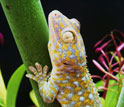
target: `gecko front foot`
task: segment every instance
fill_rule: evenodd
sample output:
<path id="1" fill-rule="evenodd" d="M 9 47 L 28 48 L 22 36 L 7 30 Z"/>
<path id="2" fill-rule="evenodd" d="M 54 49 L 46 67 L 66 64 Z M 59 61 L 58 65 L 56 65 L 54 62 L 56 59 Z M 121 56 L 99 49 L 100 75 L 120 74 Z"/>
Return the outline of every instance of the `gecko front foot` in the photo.
<path id="1" fill-rule="evenodd" d="M 27 77 L 39 83 L 42 81 L 47 81 L 48 75 L 47 77 L 48 67 L 46 64 L 42 69 L 42 67 L 39 63 L 35 63 L 35 67 L 31 66 L 29 66 L 29 70 L 34 74 L 26 74 L 26 78 Z"/>

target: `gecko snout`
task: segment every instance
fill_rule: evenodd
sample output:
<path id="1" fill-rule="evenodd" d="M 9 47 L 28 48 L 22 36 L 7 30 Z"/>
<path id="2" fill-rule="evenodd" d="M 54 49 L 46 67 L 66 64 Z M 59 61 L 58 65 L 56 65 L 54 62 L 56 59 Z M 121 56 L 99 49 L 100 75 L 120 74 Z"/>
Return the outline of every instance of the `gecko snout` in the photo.
<path id="1" fill-rule="evenodd" d="M 58 17 L 61 13 L 57 10 L 53 10 L 50 14 L 52 17 Z"/>

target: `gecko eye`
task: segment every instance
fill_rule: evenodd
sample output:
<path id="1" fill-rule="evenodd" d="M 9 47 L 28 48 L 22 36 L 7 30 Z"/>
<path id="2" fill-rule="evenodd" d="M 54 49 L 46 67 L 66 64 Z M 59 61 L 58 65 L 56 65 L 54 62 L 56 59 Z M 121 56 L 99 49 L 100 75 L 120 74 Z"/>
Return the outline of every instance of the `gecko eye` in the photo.
<path id="1" fill-rule="evenodd" d="M 74 39 L 74 34 L 72 32 L 68 31 L 66 33 L 65 31 L 62 35 L 62 40 L 66 43 L 71 43 Z"/>

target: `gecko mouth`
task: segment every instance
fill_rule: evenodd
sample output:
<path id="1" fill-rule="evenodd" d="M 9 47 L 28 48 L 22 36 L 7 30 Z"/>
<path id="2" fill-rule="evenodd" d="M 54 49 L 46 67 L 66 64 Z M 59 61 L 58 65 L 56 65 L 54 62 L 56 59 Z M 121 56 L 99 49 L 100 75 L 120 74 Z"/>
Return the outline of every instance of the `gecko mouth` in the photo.
<path id="1" fill-rule="evenodd" d="M 68 62 L 64 62 L 63 64 L 67 66 L 71 66 L 75 64 L 71 64 Z"/>
<path id="2" fill-rule="evenodd" d="M 66 63 L 62 63 L 65 65 L 70 65 L 72 64 Z"/>

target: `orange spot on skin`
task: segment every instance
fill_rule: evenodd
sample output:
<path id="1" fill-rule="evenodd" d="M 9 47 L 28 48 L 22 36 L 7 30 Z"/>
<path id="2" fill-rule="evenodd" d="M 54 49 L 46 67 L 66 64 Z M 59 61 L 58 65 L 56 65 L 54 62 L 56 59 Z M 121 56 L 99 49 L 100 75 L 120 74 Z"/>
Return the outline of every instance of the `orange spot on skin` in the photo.
<path id="1" fill-rule="evenodd" d="M 62 22 L 58 23 L 60 24 L 61 28 L 64 28 L 64 24 Z"/>
<path id="2" fill-rule="evenodd" d="M 63 105 L 65 104 L 66 105 L 70 104 L 70 101 L 63 101 L 59 102 Z"/>
<path id="3" fill-rule="evenodd" d="M 71 51 L 67 51 L 67 55 L 68 57 L 72 55 L 72 52 Z"/>
<path id="4" fill-rule="evenodd" d="M 59 60 L 56 56 L 53 61 L 56 62 L 60 61 Z"/>
<path id="5" fill-rule="evenodd" d="M 68 57 L 65 58 L 66 61 L 65 62 L 69 61 L 71 59 Z"/>
<path id="6" fill-rule="evenodd" d="M 57 52 L 57 50 L 53 50 L 53 53 L 56 54 Z"/>
<path id="7" fill-rule="evenodd" d="M 92 99 L 90 102 L 90 105 L 93 105 L 94 103 L 94 101 Z"/>
<path id="8" fill-rule="evenodd" d="M 88 91 L 87 91 L 83 93 L 83 95 L 85 98 L 88 97 L 90 92 Z"/>
<path id="9" fill-rule="evenodd" d="M 72 78 L 68 81 L 71 82 L 77 81 L 76 80 L 76 78 Z"/>
<path id="10" fill-rule="evenodd" d="M 61 63 L 57 63 L 56 66 L 59 67 L 63 64 Z"/>
<path id="11" fill-rule="evenodd" d="M 75 65 L 70 66 L 74 69 L 80 69 L 79 66 Z"/>
<path id="12" fill-rule="evenodd" d="M 53 40 L 53 44 L 55 42 L 54 38 Z"/>
<path id="13" fill-rule="evenodd" d="M 71 72 L 70 74 L 71 78 L 72 76 L 76 76 L 76 73 Z"/>
<path id="14" fill-rule="evenodd" d="M 75 90 L 75 92 L 78 92 L 82 89 L 80 87 L 76 87 Z"/>
<path id="15" fill-rule="evenodd" d="M 64 93 L 66 94 L 70 93 L 70 90 L 68 89 L 64 89 Z"/>
<path id="16" fill-rule="evenodd" d="M 80 62 L 80 58 L 81 57 L 77 56 L 77 62 Z"/>
<path id="17" fill-rule="evenodd" d="M 76 59 L 71 59 L 70 62 L 70 64 L 74 64 L 75 60 Z"/>
<path id="18" fill-rule="evenodd" d="M 62 46 L 62 51 L 63 49 L 68 50 L 68 45 L 67 44 Z M 68 51 L 67 50 L 67 52 L 68 52 Z"/>
<path id="19" fill-rule="evenodd" d="M 71 85 L 70 83 L 66 83 L 64 84 L 66 88 L 67 87 Z"/>
<path id="20" fill-rule="evenodd" d="M 79 102 L 75 104 L 74 107 L 80 107 L 82 102 Z"/>
<path id="21" fill-rule="evenodd" d="M 89 99 L 87 99 L 82 103 L 85 105 L 87 105 L 89 103 Z"/>
<path id="22" fill-rule="evenodd" d="M 79 84 L 83 86 L 86 85 L 86 81 L 83 81 Z"/>
<path id="23" fill-rule="evenodd" d="M 62 99 L 63 99 L 67 97 L 67 96 L 68 95 L 64 94 L 59 97 Z"/>
<path id="24" fill-rule="evenodd" d="M 64 52 L 61 56 L 60 52 L 58 53 L 59 59 L 63 59 L 64 55 Z M 63 63 L 62 61 L 61 63 Z"/>
<path id="25" fill-rule="evenodd" d="M 54 48 L 59 49 L 59 46 L 57 45 L 54 46 L 56 47 Z"/>
<path id="26" fill-rule="evenodd" d="M 79 56 L 79 51 L 77 49 L 75 52 L 75 56 Z"/>
<path id="27" fill-rule="evenodd" d="M 77 81 L 80 82 L 83 80 L 79 77 L 78 79 L 77 77 Z"/>
<path id="28" fill-rule="evenodd" d="M 79 100 L 79 96 L 75 94 L 72 98 L 72 101 L 78 101 Z"/>
<path id="29" fill-rule="evenodd" d="M 55 28 L 58 28 L 58 25 L 55 25 Z"/>
<path id="30" fill-rule="evenodd" d="M 76 45 L 72 45 L 72 47 L 75 51 L 77 49 Z"/>
<path id="31" fill-rule="evenodd" d="M 75 84 L 71 84 L 71 87 L 76 88 L 76 85 Z"/>

